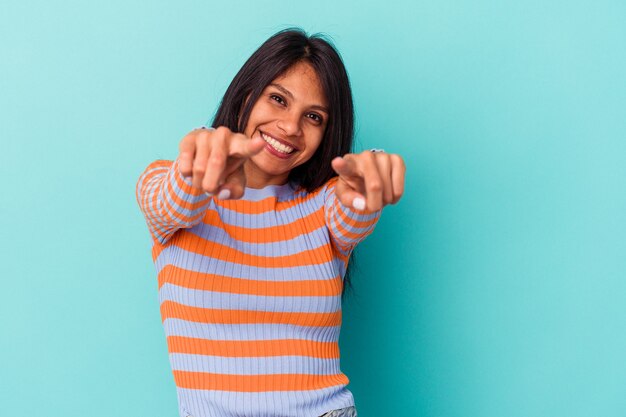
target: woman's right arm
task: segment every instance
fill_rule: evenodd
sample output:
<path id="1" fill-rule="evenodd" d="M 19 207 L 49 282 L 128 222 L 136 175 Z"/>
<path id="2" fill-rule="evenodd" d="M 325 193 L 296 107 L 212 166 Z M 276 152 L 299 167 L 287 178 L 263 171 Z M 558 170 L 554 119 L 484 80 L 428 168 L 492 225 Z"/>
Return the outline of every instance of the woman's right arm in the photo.
<path id="1" fill-rule="evenodd" d="M 243 196 L 246 181 L 242 164 L 251 156 L 261 151 L 265 142 L 260 139 L 250 139 L 241 134 L 232 132 L 223 126 L 217 129 L 195 129 L 182 139 L 179 146 L 180 154 L 176 161 L 158 160 L 149 165 L 139 178 L 136 187 L 136 198 L 147 222 L 150 233 L 154 240 L 164 244 L 179 229 L 192 227 L 201 221 L 204 213 L 212 201 L 211 194 L 218 194 L 218 197 L 237 199 Z"/>
<path id="2" fill-rule="evenodd" d="M 158 160 L 150 164 L 141 175 L 136 185 L 136 198 L 147 223 L 149 231 L 153 239 L 163 244 L 179 229 L 192 227 L 200 222 L 205 211 L 211 203 L 211 197 L 202 190 L 194 187 L 189 179 L 182 175 L 179 168 L 179 159 L 175 161 Z"/>

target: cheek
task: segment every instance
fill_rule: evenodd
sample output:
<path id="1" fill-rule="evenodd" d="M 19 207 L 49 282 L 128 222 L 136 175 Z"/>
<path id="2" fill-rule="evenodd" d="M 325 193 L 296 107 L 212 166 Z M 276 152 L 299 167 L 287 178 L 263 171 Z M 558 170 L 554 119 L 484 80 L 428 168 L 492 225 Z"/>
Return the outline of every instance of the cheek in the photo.
<path id="1" fill-rule="evenodd" d="M 245 134 L 252 134 L 258 126 L 258 125 L 263 123 L 268 117 L 269 110 L 267 106 L 260 102 L 257 102 L 251 111 L 249 116 L 245 130 Z"/>

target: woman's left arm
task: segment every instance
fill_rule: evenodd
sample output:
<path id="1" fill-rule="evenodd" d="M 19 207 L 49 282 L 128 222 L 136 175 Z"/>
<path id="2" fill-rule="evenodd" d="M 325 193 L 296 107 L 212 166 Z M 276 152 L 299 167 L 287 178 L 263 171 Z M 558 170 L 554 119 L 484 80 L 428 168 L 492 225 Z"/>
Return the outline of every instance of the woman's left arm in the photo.
<path id="1" fill-rule="evenodd" d="M 329 182 L 326 192 L 325 216 L 327 225 L 335 245 L 344 251 L 350 250 L 372 232 L 384 206 L 397 203 L 403 194 L 404 188 L 405 164 L 399 155 L 377 152 L 365 151 L 359 154 L 347 154 L 343 157 L 337 157 L 332 162 L 332 167 L 339 175 Z"/>
<path id="2" fill-rule="evenodd" d="M 335 158 L 332 162 L 332 166 L 339 176 L 336 188 L 336 195 L 344 205 L 353 207 L 359 210 L 377 211 L 389 204 L 396 204 L 402 196 L 404 191 L 405 167 L 404 161 L 399 155 L 380 152 L 365 151 L 358 154 L 347 154 L 342 157 Z"/>

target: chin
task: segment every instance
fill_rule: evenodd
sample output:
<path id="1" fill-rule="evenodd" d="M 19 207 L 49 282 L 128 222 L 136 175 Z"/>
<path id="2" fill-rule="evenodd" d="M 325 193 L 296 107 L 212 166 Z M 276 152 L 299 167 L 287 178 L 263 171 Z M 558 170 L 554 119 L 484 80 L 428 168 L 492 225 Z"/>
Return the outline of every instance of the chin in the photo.
<path id="1" fill-rule="evenodd" d="M 257 169 L 265 174 L 272 176 L 282 176 L 289 173 L 293 167 L 282 167 L 278 166 L 277 162 L 270 160 L 267 156 L 263 155 L 258 155 L 250 160 L 255 165 Z"/>

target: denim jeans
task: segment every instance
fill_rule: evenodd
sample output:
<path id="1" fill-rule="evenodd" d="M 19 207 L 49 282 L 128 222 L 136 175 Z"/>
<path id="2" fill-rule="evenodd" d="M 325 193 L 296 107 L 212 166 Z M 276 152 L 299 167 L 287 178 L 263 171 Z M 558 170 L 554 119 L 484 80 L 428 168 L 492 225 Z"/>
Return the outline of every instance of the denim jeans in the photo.
<path id="1" fill-rule="evenodd" d="M 353 405 L 349 407 L 340 409 L 333 410 L 326 413 L 319 417 L 357 417 L 357 414 L 356 409 Z"/>

